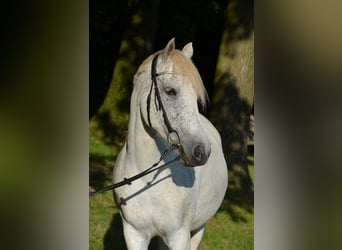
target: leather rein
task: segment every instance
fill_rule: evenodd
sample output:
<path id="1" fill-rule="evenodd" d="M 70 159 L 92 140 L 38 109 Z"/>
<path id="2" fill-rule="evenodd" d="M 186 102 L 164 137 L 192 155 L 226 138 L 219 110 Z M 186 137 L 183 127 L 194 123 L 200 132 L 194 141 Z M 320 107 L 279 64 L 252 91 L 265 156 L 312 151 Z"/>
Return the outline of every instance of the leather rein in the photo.
<path id="1" fill-rule="evenodd" d="M 180 138 L 178 133 L 171 125 L 164 107 L 161 98 L 157 82 L 157 76 L 161 75 L 156 72 L 157 64 L 160 53 L 159 53 L 154 56 L 152 61 L 151 68 L 151 78 L 152 82 L 149 94 L 147 98 L 147 108 L 148 122 L 150 127 L 152 127 L 150 116 L 150 111 L 152 90 L 154 89 L 155 93 L 155 103 L 157 111 L 161 110 L 163 113 L 163 119 L 168 131 L 168 137 L 167 139 L 172 145 L 164 151 L 157 162 L 156 162 L 148 168 L 141 172 L 129 178 L 125 178 L 121 181 L 105 187 L 93 192 L 89 192 L 89 197 L 105 192 L 109 190 L 113 190 L 124 185 L 131 185 L 132 182 L 146 175 L 164 167 L 176 161 L 180 160 L 180 154 L 172 160 L 163 164 L 163 165 L 158 166 L 161 161 L 170 153 L 181 146 L 180 143 Z M 177 143 L 171 143 L 171 139 L 170 134 L 176 134 L 178 141 Z"/>

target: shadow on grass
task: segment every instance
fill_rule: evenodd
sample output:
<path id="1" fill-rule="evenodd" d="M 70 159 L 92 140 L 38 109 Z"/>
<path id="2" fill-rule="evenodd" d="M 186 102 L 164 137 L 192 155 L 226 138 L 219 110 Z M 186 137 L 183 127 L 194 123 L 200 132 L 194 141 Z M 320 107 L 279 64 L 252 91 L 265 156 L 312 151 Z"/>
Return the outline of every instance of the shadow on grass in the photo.
<path id="1" fill-rule="evenodd" d="M 231 217 L 232 221 L 237 222 L 248 222 L 248 221 L 245 215 L 246 212 L 252 214 L 254 213 L 254 193 L 253 191 L 247 192 L 237 189 L 232 189 L 228 188 L 223 202 L 219 211 L 223 211 L 227 213 Z M 245 211 L 241 211 L 242 208 Z"/>
<path id="2" fill-rule="evenodd" d="M 107 230 L 103 240 L 104 244 L 104 250 L 127 250 L 125 242 L 122 228 L 123 228 L 122 224 L 122 220 L 119 213 L 115 213 L 112 218 L 112 220 L 110 226 Z M 158 248 L 158 240 L 156 237 L 152 239 L 148 249 L 151 250 L 157 250 Z"/>
<path id="3" fill-rule="evenodd" d="M 240 176 L 233 171 L 229 172 L 229 183 L 228 188 L 226 192 L 224 200 L 219 210 L 219 211 L 223 211 L 227 213 L 231 218 L 235 222 L 248 222 L 246 217 L 246 213 L 253 214 L 254 212 L 254 189 L 246 190 L 241 187 Z M 249 157 L 247 159 L 248 165 L 253 167 L 251 169 L 254 173 L 254 158 L 252 157 L 254 154 L 254 149 L 248 152 Z M 254 187 L 254 177 L 251 181 Z"/>
<path id="4" fill-rule="evenodd" d="M 225 196 L 224 200 L 219 210 L 228 213 L 231 218 L 234 222 L 247 222 L 246 213 L 253 214 L 254 212 L 254 189 L 246 190 L 240 187 L 240 176 L 236 175 L 234 171 L 230 171 L 229 174 L 229 185 L 227 190 Z M 251 171 L 255 172 L 254 171 L 254 146 L 250 146 L 252 147 L 248 147 L 248 151 L 247 164 L 251 167 Z M 252 179 L 251 177 L 252 184 L 254 187 L 254 174 Z"/>
<path id="5" fill-rule="evenodd" d="M 102 155 L 96 154 L 90 154 L 89 161 L 89 184 L 93 189 L 97 190 L 106 186 L 110 182 L 111 184 L 112 180 L 113 166 L 117 156 Z"/>
<path id="6" fill-rule="evenodd" d="M 115 213 L 112 218 L 111 225 L 109 229 L 107 230 L 103 240 L 104 244 L 104 250 L 122 250 L 126 249 L 126 248 L 122 227 L 122 221 L 119 213 Z"/>

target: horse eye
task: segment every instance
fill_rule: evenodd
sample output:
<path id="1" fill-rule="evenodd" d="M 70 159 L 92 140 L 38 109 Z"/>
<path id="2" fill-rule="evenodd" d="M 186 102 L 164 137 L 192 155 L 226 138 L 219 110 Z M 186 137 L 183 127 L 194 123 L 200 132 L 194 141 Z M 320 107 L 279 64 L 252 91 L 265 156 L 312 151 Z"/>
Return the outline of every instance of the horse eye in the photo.
<path id="1" fill-rule="evenodd" d="M 177 93 L 175 89 L 173 88 L 165 88 L 165 93 L 170 96 L 176 96 Z"/>

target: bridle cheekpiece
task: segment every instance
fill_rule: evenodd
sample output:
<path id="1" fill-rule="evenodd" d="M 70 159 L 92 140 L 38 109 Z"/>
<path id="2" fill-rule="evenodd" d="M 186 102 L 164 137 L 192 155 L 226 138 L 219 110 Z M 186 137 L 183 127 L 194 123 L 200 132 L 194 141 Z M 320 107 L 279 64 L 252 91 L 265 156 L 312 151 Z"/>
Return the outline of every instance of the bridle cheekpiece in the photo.
<path id="1" fill-rule="evenodd" d="M 157 82 L 157 78 L 160 74 L 156 73 L 157 64 L 160 53 L 159 53 L 154 56 L 154 57 L 152 61 L 151 68 L 151 78 L 152 82 L 149 94 L 147 100 L 147 106 L 148 122 L 150 127 L 152 127 L 150 116 L 150 109 L 151 101 L 152 89 L 154 89 L 155 93 L 155 102 L 157 111 L 161 110 L 163 114 L 163 119 L 168 131 L 168 134 L 167 139 L 169 143 L 174 144 L 178 146 L 180 146 L 180 138 L 178 133 L 172 126 L 168 117 L 161 99 L 160 93 Z M 176 138 L 177 142 L 174 141 L 174 136 L 172 135 L 176 135 L 177 139 Z"/>

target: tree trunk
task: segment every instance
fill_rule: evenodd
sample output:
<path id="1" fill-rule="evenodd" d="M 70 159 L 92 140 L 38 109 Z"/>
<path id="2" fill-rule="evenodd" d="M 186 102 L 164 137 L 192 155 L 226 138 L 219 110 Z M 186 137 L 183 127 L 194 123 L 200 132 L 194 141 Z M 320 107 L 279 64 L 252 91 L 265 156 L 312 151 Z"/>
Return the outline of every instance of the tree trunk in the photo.
<path id="1" fill-rule="evenodd" d="M 103 103 L 105 97 L 110 85 L 115 64 L 118 58 L 122 36 L 125 29 L 125 21 L 127 17 L 127 1 L 123 0 L 112 1 L 108 0 L 91 0 L 89 3 L 89 15 L 90 19 L 89 28 L 89 34 L 90 38 L 89 43 L 89 54 L 90 58 L 89 73 L 89 118 L 90 120 Z"/>
<path id="2" fill-rule="evenodd" d="M 119 56 L 115 68 L 110 86 L 105 99 L 101 107 L 91 120 L 90 125 L 90 133 L 104 142 L 115 147 L 122 147 L 124 140 L 123 135 L 127 134 L 127 129 L 129 117 L 130 97 L 133 85 L 133 77 L 138 67 L 147 56 L 152 53 L 153 45 L 155 38 L 158 20 L 159 0 L 134 1 L 129 7 L 130 15 L 130 20 L 122 40 Z"/>
<path id="3" fill-rule="evenodd" d="M 242 8 L 237 1 L 233 1 L 228 4 L 226 15 L 226 26 L 222 38 L 218 62 L 215 76 L 214 91 L 211 102 L 210 118 L 221 133 L 223 146 L 228 167 L 230 171 L 230 182 L 239 186 L 245 191 L 249 191 L 253 189 L 253 184 L 249 175 L 247 157 L 247 140 L 249 133 L 250 115 L 253 104 L 254 94 L 254 36 L 252 26 L 253 15 L 248 19 L 243 11 L 244 16 L 240 16 L 239 8 L 246 11 L 246 7 Z"/>

